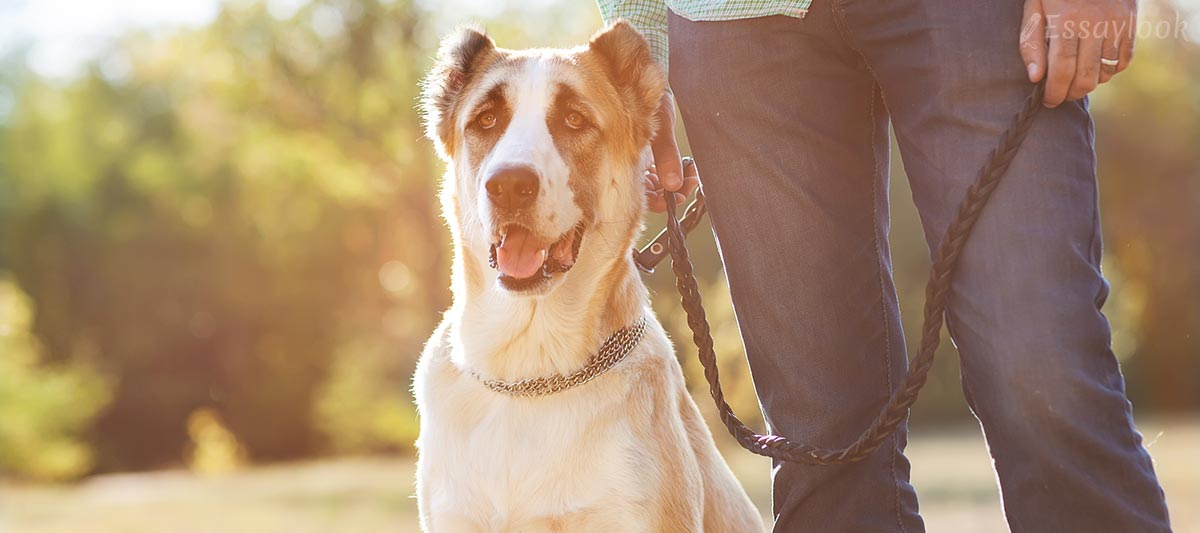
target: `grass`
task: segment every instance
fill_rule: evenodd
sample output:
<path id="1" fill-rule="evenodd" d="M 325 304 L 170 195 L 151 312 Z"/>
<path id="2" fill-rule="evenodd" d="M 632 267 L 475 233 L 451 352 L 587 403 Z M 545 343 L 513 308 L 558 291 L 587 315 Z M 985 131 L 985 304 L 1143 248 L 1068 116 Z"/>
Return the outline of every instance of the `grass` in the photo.
<path id="1" fill-rule="evenodd" d="M 149 532 L 371 532 L 416 533 L 415 503 L 411 496 L 413 465 L 408 458 L 366 458 L 329 460 L 259 467 L 217 477 L 200 477 L 180 471 L 98 476 L 72 486 L 0 484 L 0 533 Z M 1006 532 L 988 456 L 978 431 L 972 427 L 919 431 L 912 434 L 909 455 L 914 465 L 912 477 L 920 495 L 922 512 L 930 532 Z M 1200 532 L 1200 465 L 1200 419 L 1152 419 L 1141 424 L 1171 508 L 1176 532 Z M 739 450 L 726 453 L 756 502 L 765 510 L 769 508 L 769 485 L 766 461 Z"/>

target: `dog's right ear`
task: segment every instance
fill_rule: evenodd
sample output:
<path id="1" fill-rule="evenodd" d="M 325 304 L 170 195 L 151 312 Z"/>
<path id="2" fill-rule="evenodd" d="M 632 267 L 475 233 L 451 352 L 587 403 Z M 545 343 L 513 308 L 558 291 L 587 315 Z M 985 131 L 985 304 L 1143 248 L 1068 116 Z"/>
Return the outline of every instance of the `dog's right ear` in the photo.
<path id="1" fill-rule="evenodd" d="M 470 79 L 484 62 L 485 58 L 495 51 L 495 44 L 481 28 L 465 26 L 457 29 L 443 39 L 438 52 L 435 65 L 425 80 L 422 98 L 426 135 L 435 143 L 441 156 L 448 159 L 452 140 L 454 117 L 459 96 Z"/>

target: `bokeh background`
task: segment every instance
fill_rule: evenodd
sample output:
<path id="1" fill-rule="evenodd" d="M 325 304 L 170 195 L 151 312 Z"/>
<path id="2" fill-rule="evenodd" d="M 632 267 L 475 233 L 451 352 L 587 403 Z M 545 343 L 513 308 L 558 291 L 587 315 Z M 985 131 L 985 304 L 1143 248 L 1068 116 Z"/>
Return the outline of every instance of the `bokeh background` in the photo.
<path id="1" fill-rule="evenodd" d="M 408 389 L 416 356 L 448 302 L 448 233 L 438 216 L 435 193 L 442 168 L 422 134 L 415 108 L 418 87 L 440 35 L 462 21 L 479 21 L 505 47 L 576 45 L 601 25 L 590 0 L 201 0 L 175 1 L 0 0 L 0 531 L 416 531 L 412 487 L 412 443 L 419 429 Z M 1094 95 L 1106 253 L 1103 267 L 1114 288 L 1105 310 L 1112 323 L 1114 348 L 1181 532 L 1200 529 L 1200 303 L 1200 1 L 1144 1 L 1141 18 L 1154 30 L 1141 38 L 1134 66 Z M 912 418 L 914 478 L 931 531 L 1001 531 L 1005 529 L 982 437 L 961 397 L 954 349 L 946 345 Z M 700 230 L 691 241 L 713 322 L 727 391 L 737 412 L 757 423 L 757 411 L 712 238 Z M 892 182 L 892 246 L 907 328 L 916 330 L 929 261 L 902 169 L 896 164 Z M 667 269 L 649 277 L 657 312 L 679 341 L 679 355 L 703 409 L 712 412 Z M 764 513 L 769 499 L 767 464 L 717 437 Z"/>

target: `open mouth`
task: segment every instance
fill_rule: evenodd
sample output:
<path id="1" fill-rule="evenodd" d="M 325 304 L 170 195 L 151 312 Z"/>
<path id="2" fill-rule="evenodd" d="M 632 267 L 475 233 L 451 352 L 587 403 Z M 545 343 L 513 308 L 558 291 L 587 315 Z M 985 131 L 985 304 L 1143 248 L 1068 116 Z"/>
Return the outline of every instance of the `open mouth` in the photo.
<path id="1" fill-rule="evenodd" d="M 499 243 L 491 244 L 489 264 L 500 272 L 500 282 L 508 288 L 516 290 L 529 287 L 541 280 L 551 278 L 555 274 L 569 271 L 574 265 L 578 256 L 583 235 L 583 225 L 578 224 L 563 235 L 555 242 L 547 244 L 539 240 L 531 229 L 516 223 L 501 227 Z"/>

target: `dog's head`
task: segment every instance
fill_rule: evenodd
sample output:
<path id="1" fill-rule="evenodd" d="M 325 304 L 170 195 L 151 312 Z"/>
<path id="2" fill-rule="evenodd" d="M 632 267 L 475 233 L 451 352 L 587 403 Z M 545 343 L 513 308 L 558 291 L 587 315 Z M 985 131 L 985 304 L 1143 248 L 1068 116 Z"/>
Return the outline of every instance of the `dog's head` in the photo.
<path id="1" fill-rule="evenodd" d="M 654 114 L 665 87 L 665 75 L 652 59 L 645 39 L 625 22 L 618 22 L 595 35 L 588 45 L 572 49 L 515 51 L 499 49 L 482 30 L 461 28 L 444 40 L 423 96 L 427 133 L 451 168 L 445 186 L 447 219 L 457 226 L 460 260 L 488 264 L 498 270 L 499 287 L 517 294 L 545 294 L 562 282 L 578 261 L 609 262 L 627 253 L 644 209 L 641 179 L 642 152 L 656 129 Z"/>

